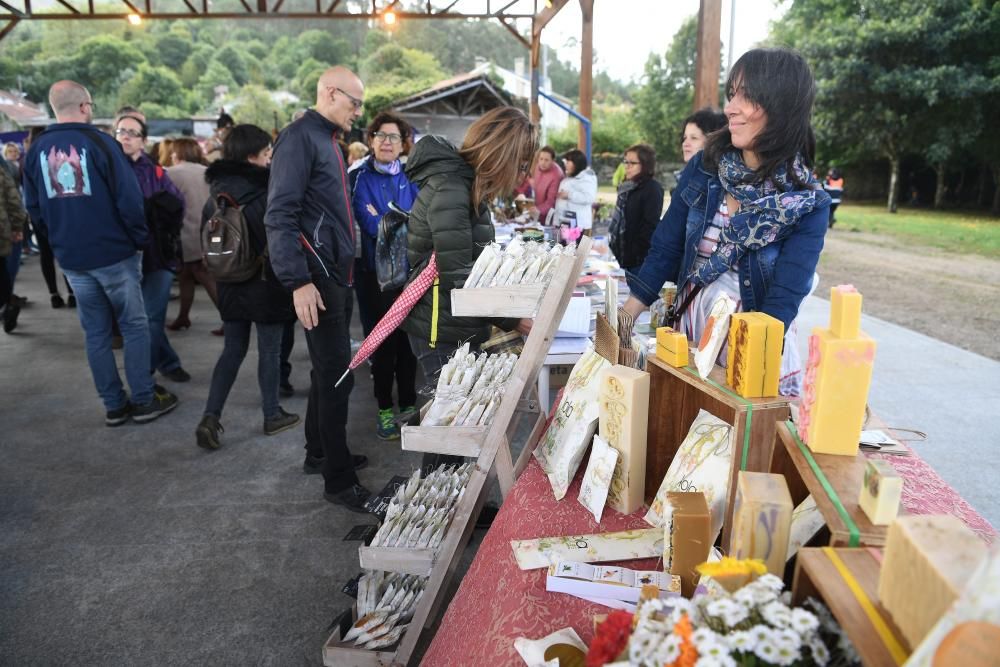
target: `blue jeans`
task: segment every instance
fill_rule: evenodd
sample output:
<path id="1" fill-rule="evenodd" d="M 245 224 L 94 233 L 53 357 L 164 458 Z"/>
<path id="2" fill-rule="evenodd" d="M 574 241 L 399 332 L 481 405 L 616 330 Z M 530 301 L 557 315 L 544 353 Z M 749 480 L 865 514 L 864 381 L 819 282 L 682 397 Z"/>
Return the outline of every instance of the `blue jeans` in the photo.
<path id="1" fill-rule="evenodd" d="M 251 321 L 223 321 L 224 348 L 213 371 L 209 395 L 204 413 L 220 419 L 222 411 L 231 389 L 236 380 L 241 364 L 246 355 L 249 346 Z M 262 407 L 265 420 L 280 417 L 278 394 L 280 370 L 280 358 L 284 323 L 253 323 L 257 330 L 258 350 L 258 382 L 261 394 Z"/>
<path id="2" fill-rule="evenodd" d="M 142 275 L 142 289 L 149 326 L 150 352 L 150 372 L 159 371 L 165 373 L 173 371 L 181 367 L 181 361 L 169 342 L 165 332 L 165 321 L 174 273 L 168 270 L 159 270 Z"/>
<path id="3" fill-rule="evenodd" d="M 145 405 L 153 400 L 153 382 L 149 372 L 149 354 L 150 350 L 148 324 L 141 287 L 140 255 L 136 254 L 115 264 L 87 271 L 64 270 L 77 298 L 78 314 L 85 336 L 87 357 L 98 393 L 108 411 L 122 409 L 128 400 L 120 378 L 111 345 L 112 319 L 117 320 L 124 342 L 124 366 L 134 405 Z"/>
<path id="4" fill-rule="evenodd" d="M 22 242 L 12 243 L 10 254 L 5 259 L 5 269 L 9 277 L 12 291 L 21 265 L 21 261 L 23 246 L 23 240 Z"/>

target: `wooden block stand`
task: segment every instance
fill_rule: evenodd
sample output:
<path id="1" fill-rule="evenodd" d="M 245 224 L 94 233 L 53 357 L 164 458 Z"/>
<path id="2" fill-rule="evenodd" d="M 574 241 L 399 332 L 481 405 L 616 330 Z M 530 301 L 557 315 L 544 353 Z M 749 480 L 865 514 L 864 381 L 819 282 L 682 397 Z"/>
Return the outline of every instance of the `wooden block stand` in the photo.
<path id="1" fill-rule="evenodd" d="M 591 246 L 591 238 L 583 237 L 574 256 L 562 256 L 547 289 L 536 286 L 494 288 L 452 291 L 452 311 L 455 316 L 482 317 L 535 317 L 532 329 L 505 388 L 503 399 L 490 424 L 484 427 L 403 427 L 402 446 L 406 450 L 474 456 L 477 461 L 442 543 L 435 549 L 409 549 L 397 547 L 360 547 L 359 555 L 363 568 L 430 576 L 413 618 L 395 650 L 362 651 L 339 645 L 339 629 L 330 637 L 324 649 L 324 664 L 330 667 L 396 665 L 407 665 L 425 627 L 433 624 L 443 602 L 442 596 L 470 537 L 488 491 L 486 483 L 491 471 L 496 473 L 502 495 L 506 496 L 518 476 L 527 465 L 533 444 L 538 442 L 547 417 L 538 409 L 535 381 L 569 301 Z M 525 446 L 516 462 L 512 460 L 510 441 L 524 415 L 533 416 L 535 421 Z"/>
<path id="2" fill-rule="evenodd" d="M 799 439 L 792 424 L 784 422 L 779 424 L 770 472 L 784 475 L 794 504 L 798 505 L 809 493 L 813 496 L 831 535 L 830 545 L 848 547 L 885 545 L 887 526 L 874 526 L 858 504 L 865 468 L 865 457 L 860 451 L 854 456 L 814 454 Z"/>
<path id="3" fill-rule="evenodd" d="M 647 357 L 647 369 L 651 377 L 646 466 L 645 494 L 647 503 L 652 501 L 678 450 L 700 410 L 705 410 L 734 426 L 731 474 L 726 512 L 723 525 L 722 547 L 728 553 L 738 471 L 769 472 L 777 422 L 786 420 L 789 416 L 788 399 L 784 397 L 745 399 L 735 394 L 726 385 L 725 370 L 717 365 L 710 374 L 711 383 L 701 378 L 694 369 L 688 367 L 676 368 L 653 357 Z"/>
<path id="4" fill-rule="evenodd" d="M 822 601 L 828 608 L 854 646 L 866 667 L 897 667 L 904 663 L 910 652 L 909 647 L 877 599 L 878 580 L 881 567 L 880 554 L 872 549 L 835 549 L 829 548 L 804 548 L 799 551 L 793 586 L 793 606 L 801 606 L 807 598 L 812 597 Z M 841 566 L 861 592 L 860 598 L 850 587 Z"/>

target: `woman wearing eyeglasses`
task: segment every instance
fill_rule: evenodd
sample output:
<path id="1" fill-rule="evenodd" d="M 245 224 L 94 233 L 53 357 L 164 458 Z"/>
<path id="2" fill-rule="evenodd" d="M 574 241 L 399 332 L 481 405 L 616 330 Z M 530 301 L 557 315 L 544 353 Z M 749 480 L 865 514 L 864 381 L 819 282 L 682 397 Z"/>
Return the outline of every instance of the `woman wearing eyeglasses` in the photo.
<path id="1" fill-rule="evenodd" d="M 630 282 L 631 296 L 623 308 L 635 317 L 651 303 L 666 280 L 676 282 L 682 315 L 679 326 L 690 340 L 700 340 L 713 303 L 723 293 L 737 302 L 739 311 L 761 311 L 782 321 L 786 329 L 779 390 L 782 395 L 798 396 L 801 379 L 795 325 L 799 305 L 810 291 L 827 227 L 830 198 L 811 174 L 814 143 L 810 122 L 815 86 L 809 66 L 798 53 L 781 49 L 751 49 L 734 64 L 727 81 L 726 127 L 710 136 L 703 151 L 692 158 L 680 175 L 675 196 L 654 237 L 653 246 L 644 264 Z M 725 348 L 719 359 L 725 364 Z"/>
<path id="2" fill-rule="evenodd" d="M 410 211 L 419 191 L 406 177 L 399 157 L 411 148 L 412 130 L 407 121 L 387 112 L 379 112 L 366 130 L 371 150 L 370 156 L 359 161 L 350 172 L 354 217 L 360 227 L 362 256 L 355 277 L 355 281 L 365 336 L 369 334 L 372 326 L 379 321 L 400 294 L 402 289 L 381 291 L 375 273 L 375 249 L 380 219 L 389 209 L 390 201 L 402 210 Z M 376 434 L 381 440 L 399 439 L 399 432 L 393 411 L 393 385 L 395 381 L 401 414 L 412 414 L 416 404 L 415 376 L 417 364 L 405 332 L 397 328 L 372 356 L 372 367 L 375 397 L 378 403 Z"/>
<path id="3" fill-rule="evenodd" d="M 150 233 L 150 243 L 143 249 L 142 268 L 142 292 L 148 319 L 151 348 L 151 372 L 159 371 L 163 376 L 175 382 L 188 382 L 191 376 L 182 367 L 180 358 L 170 343 L 165 332 L 165 321 L 172 282 L 181 262 L 180 239 L 185 203 L 183 196 L 162 167 L 156 164 L 143 150 L 148 133 L 145 121 L 134 115 L 123 115 L 116 121 L 114 133 L 132 167 L 143 195 L 147 221 Z"/>
<path id="4" fill-rule="evenodd" d="M 655 153 L 652 147 L 645 144 L 637 144 L 627 150 L 622 161 L 625 168 L 625 180 L 619 185 L 616 203 L 609 229 L 609 246 L 622 269 L 633 274 L 642 264 L 650 248 L 650 243 L 662 212 L 664 193 L 663 187 L 655 178 Z"/>

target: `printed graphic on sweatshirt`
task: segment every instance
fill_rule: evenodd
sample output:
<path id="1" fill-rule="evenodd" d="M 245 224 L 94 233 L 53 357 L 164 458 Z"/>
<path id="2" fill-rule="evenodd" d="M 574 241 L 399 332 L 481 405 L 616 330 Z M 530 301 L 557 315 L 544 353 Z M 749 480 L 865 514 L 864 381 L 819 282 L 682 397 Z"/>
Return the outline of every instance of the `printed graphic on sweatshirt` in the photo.
<path id="1" fill-rule="evenodd" d="M 79 153 L 74 145 L 70 145 L 68 154 L 54 146 L 46 153 L 42 152 L 39 158 L 48 199 L 84 196 L 91 196 L 91 185 L 87 168 L 87 151 L 84 147 Z"/>

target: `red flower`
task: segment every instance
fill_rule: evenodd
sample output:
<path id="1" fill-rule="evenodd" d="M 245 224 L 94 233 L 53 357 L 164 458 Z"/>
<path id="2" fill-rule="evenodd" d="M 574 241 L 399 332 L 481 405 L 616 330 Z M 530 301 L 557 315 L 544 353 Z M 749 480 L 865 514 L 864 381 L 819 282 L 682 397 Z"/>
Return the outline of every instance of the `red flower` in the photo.
<path id="1" fill-rule="evenodd" d="M 626 647 L 632 631 L 633 614 L 620 610 L 611 612 L 605 621 L 598 626 L 593 640 L 589 648 L 586 658 L 586 667 L 601 667 L 607 663 L 614 662 Z"/>

